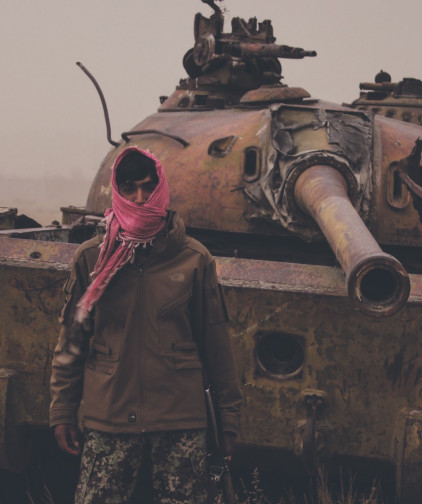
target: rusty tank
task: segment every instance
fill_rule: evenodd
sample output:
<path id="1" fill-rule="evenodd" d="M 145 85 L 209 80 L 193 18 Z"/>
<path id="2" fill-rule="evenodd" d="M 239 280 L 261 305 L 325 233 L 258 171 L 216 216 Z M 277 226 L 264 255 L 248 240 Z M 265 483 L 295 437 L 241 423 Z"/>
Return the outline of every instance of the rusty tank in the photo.
<path id="1" fill-rule="evenodd" d="M 359 110 L 364 110 L 395 119 L 422 125 L 422 80 L 411 77 L 407 77 L 398 82 L 392 82 L 391 76 L 388 72 L 381 70 L 375 77 L 373 82 L 366 82 L 360 83 L 359 87 L 361 91 L 359 97 L 350 104 L 350 106 Z"/>
<path id="2" fill-rule="evenodd" d="M 317 466 L 364 468 L 367 475 L 383 475 L 403 504 L 419 504 L 422 485 L 422 360 L 420 327 L 422 323 L 422 224 L 412 183 L 419 187 L 422 127 L 363 110 L 313 99 L 304 89 L 283 84 L 280 59 L 314 57 L 316 52 L 277 44 L 270 20 L 232 18 L 231 32 L 224 31 L 224 13 L 213 0 L 203 0 L 213 11 L 209 18 L 198 12 L 194 19 L 194 45 L 182 59 L 187 75 L 169 97 L 161 97 L 158 111 L 121 134 L 119 141 L 112 140 L 108 123 L 107 133 L 111 146 L 92 184 L 85 208 L 63 208 L 63 224 L 46 228 L 0 231 L 1 313 L 0 344 L 0 468 L 21 474 L 31 457 L 31 445 L 37 448 L 37 435 L 47 430 L 49 365 L 59 329 L 57 315 L 63 300 L 61 289 L 78 242 L 101 230 L 101 218 L 112 197 L 109 184 L 113 160 L 128 144 L 151 150 L 163 163 L 171 190 L 171 206 L 181 213 L 189 233 L 204 243 L 216 257 L 218 274 L 226 296 L 232 339 L 244 395 L 241 432 L 233 466 L 234 476 L 245 466 L 258 467 L 264 484 L 268 473 L 276 480 L 292 481 L 294 470 L 313 475 Z"/>

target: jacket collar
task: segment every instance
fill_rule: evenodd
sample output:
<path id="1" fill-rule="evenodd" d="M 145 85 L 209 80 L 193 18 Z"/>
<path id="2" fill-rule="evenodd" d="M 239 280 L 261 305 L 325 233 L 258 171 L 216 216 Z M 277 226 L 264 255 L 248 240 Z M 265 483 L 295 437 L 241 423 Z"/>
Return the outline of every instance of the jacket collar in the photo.
<path id="1" fill-rule="evenodd" d="M 184 240 L 185 242 L 186 232 L 184 222 L 176 211 L 168 210 L 166 220 L 166 226 L 160 231 L 155 239 L 150 253 L 150 257 L 153 258 L 172 255 L 183 246 Z"/>

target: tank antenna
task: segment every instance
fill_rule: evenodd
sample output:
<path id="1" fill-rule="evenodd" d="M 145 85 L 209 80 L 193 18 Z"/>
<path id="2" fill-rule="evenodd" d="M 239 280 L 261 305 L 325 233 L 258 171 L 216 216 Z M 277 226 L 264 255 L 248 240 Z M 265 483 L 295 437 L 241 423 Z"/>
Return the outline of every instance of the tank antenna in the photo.
<path id="1" fill-rule="evenodd" d="M 202 0 L 202 2 L 208 5 L 214 10 L 216 14 L 222 14 L 222 12 L 221 10 L 215 3 L 216 0 Z M 217 1 L 221 1 L 223 0 L 219 0 Z"/>
<path id="2" fill-rule="evenodd" d="M 103 108 L 106 123 L 107 137 L 108 142 L 112 145 L 116 147 L 120 144 L 112 140 L 111 137 L 111 130 L 109 116 L 105 99 L 101 89 L 98 83 L 91 73 L 87 70 L 83 64 L 79 62 L 75 63 L 81 68 L 84 73 L 88 76 L 93 83 L 100 97 Z"/>

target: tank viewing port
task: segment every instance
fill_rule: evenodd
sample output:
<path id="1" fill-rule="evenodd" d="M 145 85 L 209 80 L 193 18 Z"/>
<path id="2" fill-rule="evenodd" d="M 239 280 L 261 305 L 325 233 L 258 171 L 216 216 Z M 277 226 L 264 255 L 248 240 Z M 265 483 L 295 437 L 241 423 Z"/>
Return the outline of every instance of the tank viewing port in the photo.
<path id="1" fill-rule="evenodd" d="M 248 182 L 252 182 L 258 179 L 260 174 L 261 168 L 261 153 L 259 147 L 250 147 L 244 150 L 244 159 L 243 174 L 244 180 Z"/>
<path id="2" fill-rule="evenodd" d="M 268 332 L 266 333 L 257 333 L 255 353 L 258 369 L 266 375 L 280 380 L 284 380 L 298 376 L 302 371 L 304 360 L 304 346 L 302 340 L 299 336 L 292 334 L 280 332 Z"/>

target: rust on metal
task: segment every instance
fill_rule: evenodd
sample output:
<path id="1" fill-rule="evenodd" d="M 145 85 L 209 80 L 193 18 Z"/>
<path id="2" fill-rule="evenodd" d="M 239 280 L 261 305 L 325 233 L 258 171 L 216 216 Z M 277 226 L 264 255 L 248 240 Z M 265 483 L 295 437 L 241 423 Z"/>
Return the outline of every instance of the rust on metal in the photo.
<path id="1" fill-rule="evenodd" d="M 69 270 L 71 261 L 74 253 L 78 245 L 74 244 L 55 242 L 48 241 L 48 242 L 36 240 L 21 240 L 0 236 L 0 265 L 17 266 L 28 268 L 64 270 Z"/>
<path id="2" fill-rule="evenodd" d="M 245 153 L 251 146 L 255 146 L 257 152 L 255 169 L 260 177 L 259 166 L 267 158 L 270 139 L 271 115 L 268 110 L 239 111 L 232 109 L 211 111 L 206 114 L 196 111 L 189 112 L 187 116 L 182 112 L 164 112 L 153 114 L 134 127 L 134 131 L 143 130 L 157 130 L 183 138 L 189 144 L 187 148 L 172 140 L 170 145 L 166 136 L 150 133 L 132 137 L 131 142 L 155 153 L 163 163 L 171 190 L 170 197 L 170 206 L 177 209 L 182 214 L 187 226 L 195 228 L 216 229 L 235 232 L 250 231 L 251 225 L 242 217 L 247 209 L 247 202 L 241 192 L 232 190 L 244 183 L 245 171 L 247 157 Z M 104 211 L 110 204 L 109 186 L 112 162 L 121 150 L 116 148 L 107 157 L 88 196 L 87 207 L 96 212 Z M 209 155 L 209 151 L 217 141 L 234 135 L 237 140 L 227 155 L 222 158 Z M 195 180 L 195 191 L 190 191 L 186 198 L 185 183 L 186 177 Z"/>
<path id="3" fill-rule="evenodd" d="M 420 247 L 422 243 L 422 224 L 410 198 L 408 199 L 406 204 L 395 207 L 388 202 L 387 194 L 388 186 L 392 185 L 401 202 L 400 194 L 407 190 L 400 177 L 394 175 L 399 162 L 409 156 L 414 148 L 415 142 L 422 134 L 422 129 L 416 125 L 398 121 L 392 121 L 378 114 L 374 119 L 375 137 L 376 141 L 374 151 L 374 182 L 371 205 L 373 210 L 370 214 L 368 224 L 374 236 L 379 243 L 387 245 L 413 246 Z"/>
<path id="4" fill-rule="evenodd" d="M 331 166 L 318 165 L 307 168 L 298 178 L 294 190 L 294 196 L 301 209 L 315 220 L 329 243 L 345 273 L 349 296 L 364 312 L 374 316 L 385 316 L 393 314 L 404 306 L 408 298 L 410 290 L 410 282 L 406 271 L 399 261 L 390 255 L 383 252 L 353 207 L 348 197 L 348 185 L 342 174 Z"/>
<path id="5" fill-rule="evenodd" d="M 401 180 L 408 189 L 408 193 L 410 193 L 413 203 L 414 208 L 418 212 L 420 221 L 422 222 L 422 178 L 421 173 L 422 169 L 421 164 L 422 140 L 418 138 L 415 143 L 415 146 L 409 156 L 395 164 L 394 169 L 395 167 Z"/>
<path id="6" fill-rule="evenodd" d="M 304 292 L 312 294 L 342 297 L 348 296 L 344 274 L 338 267 L 323 266 L 314 264 L 304 264 L 278 261 L 252 260 L 237 258 L 217 257 L 215 258 L 219 280 L 224 286 L 253 289 L 276 290 L 295 293 Z M 408 303 L 422 305 L 422 279 L 420 275 L 409 274 L 411 288 Z"/>
<path id="7" fill-rule="evenodd" d="M 111 137 L 111 129 L 108 111 L 106 104 L 105 98 L 101 89 L 98 83 L 94 77 L 87 69 L 82 63 L 78 62 L 76 64 L 81 68 L 84 73 L 88 76 L 94 85 L 99 95 L 102 104 L 104 116 L 105 117 L 106 127 L 107 139 L 111 145 L 115 146 L 115 147 L 119 145 L 119 143 L 112 140 Z"/>
<path id="8" fill-rule="evenodd" d="M 19 421 L 21 414 L 21 405 L 18 397 L 20 392 L 19 387 L 16 382 L 18 373 L 14 370 L 0 367 L 0 468 L 5 467 L 15 472 L 19 472 L 23 471 L 31 453 L 28 436 L 25 432 L 22 425 Z"/>
<path id="9" fill-rule="evenodd" d="M 70 268 L 70 262 L 77 246 L 72 244 L 10 238 L 2 236 L 0 240 L 0 297 L 2 301 L 0 305 L 0 409 L 0 432 L 5 436 L 0 442 L 0 468 L 17 471 L 22 471 L 30 454 L 30 440 L 26 434 L 28 425 L 48 427 L 49 381 L 52 356 L 59 330 L 58 316 L 64 300 L 62 289 Z"/>
<path id="10" fill-rule="evenodd" d="M 422 81 L 415 78 L 405 78 L 398 82 L 391 82 L 391 77 L 387 72 L 381 71 L 375 78 L 375 82 L 366 82 L 360 83 L 359 87 L 361 91 L 359 98 L 353 101 L 351 106 L 357 109 L 368 111 L 391 118 L 417 124 L 422 124 Z"/>
<path id="11" fill-rule="evenodd" d="M 216 257 L 216 263 L 219 280 L 223 285 L 233 287 L 243 287 L 268 290 L 280 290 L 292 292 L 304 292 L 332 296 L 348 296 L 344 284 L 344 276 L 339 268 L 333 267 L 293 263 L 239 259 Z"/>
<path id="12" fill-rule="evenodd" d="M 307 56 L 310 57 L 314 57 L 317 55 L 316 51 L 307 51 L 297 47 L 291 47 L 286 45 L 251 43 L 240 43 L 238 46 L 241 55 L 252 55 L 264 57 L 271 57 L 293 59 L 301 59 Z"/>
<path id="13" fill-rule="evenodd" d="M 420 502 L 420 473 L 419 469 L 422 463 L 422 410 L 419 408 L 402 408 L 398 412 L 395 431 L 392 444 L 394 457 L 397 462 L 397 485 L 400 495 L 400 502 L 412 504 Z"/>
<path id="14" fill-rule="evenodd" d="M 284 86 L 269 86 L 267 87 L 261 87 L 255 90 L 251 90 L 244 94 L 240 100 L 241 104 L 250 103 L 268 103 L 282 101 L 296 100 L 310 97 L 310 95 L 304 88 Z"/>
<path id="15" fill-rule="evenodd" d="M 17 213 L 17 209 L 15 208 L 4 207 L 0 207 L 0 229 L 9 229 L 14 227 L 14 223 Z"/>
<path id="16" fill-rule="evenodd" d="M 178 136 L 170 134 L 157 130 L 140 130 L 138 131 L 133 131 L 125 132 L 121 134 L 122 138 L 127 142 L 129 142 L 131 136 L 147 134 L 155 134 L 165 136 L 174 140 L 180 143 L 185 147 L 186 147 L 190 144 L 187 142 L 182 138 Z"/>

